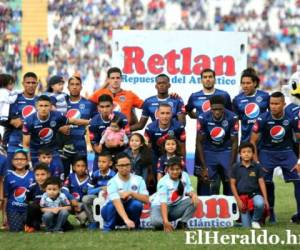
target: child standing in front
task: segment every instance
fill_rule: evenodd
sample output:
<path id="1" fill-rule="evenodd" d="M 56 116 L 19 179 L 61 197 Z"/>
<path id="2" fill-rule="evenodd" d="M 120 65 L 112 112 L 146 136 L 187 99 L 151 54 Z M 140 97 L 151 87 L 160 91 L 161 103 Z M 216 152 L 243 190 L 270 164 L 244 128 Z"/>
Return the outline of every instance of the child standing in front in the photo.
<path id="1" fill-rule="evenodd" d="M 41 210 L 43 213 L 42 220 L 46 227 L 46 232 L 63 232 L 63 226 L 67 221 L 71 207 L 70 202 L 67 198 L 65 194 L 61 192 L 61 184 L 60 180 L 56 177 L 51 177 L 46 180 L 45 186 L 45 192 L 42 197 L 40 201 Z"/>
<path id="2" fill-rule="evenodd" d="M 254 145 L 248 142 L 245 142 L 240 144 L 239 151 L 241 161 L 235 164 L 232 168 L 230 182 L 232 192 L 237 202 L 238 207 L 241 212 L 241 218 L 243 227 L 251 227 L 255 229 L 261 228 L 260 221 L 264 214 L 265 208 L 268 212 L 269 206 L 265 183 L 263 175 L 263 170 L 257 163 L 253 161 L 254 153 Z M 252 213 L 252 216 L 249 214 Z"/>
<path id="3" fill-rule="evenodd" d="M 30 185 L 34 182 L 34 176 L 33 172 L 29 171 L 28 156 L 26 152 L 22 150 L 17 150 L 14 155 L 12 161 L 12 166 L 13 170 L 8 172 L 5 178 L 4 183 L 4 192 L 6 200 L 6 213 L 9 230 L 14 232 L 21 231 L 24 229 L 27 213 L 27 208 L 28 206 L 26 202 L 26 194 Z"/>

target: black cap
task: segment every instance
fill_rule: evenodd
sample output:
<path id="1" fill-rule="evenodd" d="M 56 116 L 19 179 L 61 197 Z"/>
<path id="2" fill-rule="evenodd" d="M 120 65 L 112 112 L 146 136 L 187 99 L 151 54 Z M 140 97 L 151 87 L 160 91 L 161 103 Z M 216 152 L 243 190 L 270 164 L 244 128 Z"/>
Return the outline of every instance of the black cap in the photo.
<path id="1" fill-rule="evenodd" d="M 167 160 L 167 166 L 177 165 L 182 166 L 182 161 L 181 157 L 175 156 L 170 158 Z"/>
<path id="2" fill-rule="evenodd" d="M 61 82 L 64 82 L 64 80 L 62 76 L 54 75 L 56 76 L 52 76 L 49 80 L 48 83 L 48 87 L 47 91 L 50 92 L 52 92 L 51 86 Z"/>

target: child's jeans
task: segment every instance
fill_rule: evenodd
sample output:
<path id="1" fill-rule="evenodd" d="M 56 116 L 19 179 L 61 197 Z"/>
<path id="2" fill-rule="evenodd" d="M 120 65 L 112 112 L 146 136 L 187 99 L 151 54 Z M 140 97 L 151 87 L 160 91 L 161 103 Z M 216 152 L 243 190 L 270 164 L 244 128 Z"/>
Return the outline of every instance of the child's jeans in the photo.
<path id="1" fill-rule="evenodd" d="M 250 214 L 248 210 L 246 213 L 241 213 L 241 218 L 243 228 L 244 227 L 251 227 L 251 223 L 252 221 L 259 222 L 261 219 L 263 215 L 264 211 L 264 201 L 262 196 L 260 195 L 256 195 L 251 199 L 253 199 L 254 207 L 254 209 L 252 217 L 252 219 Z"/>
<path id="2" fill-rule="evenodd" d="M 45 212 L 42 217 L 42 220 L 46 227 L 46 231 L 63 231 L 63 226 L 66 222 L 68 218 L 69 214 L 68 210 L 64 209 L 62 209 L 56 214 L 52 212 Z"/>

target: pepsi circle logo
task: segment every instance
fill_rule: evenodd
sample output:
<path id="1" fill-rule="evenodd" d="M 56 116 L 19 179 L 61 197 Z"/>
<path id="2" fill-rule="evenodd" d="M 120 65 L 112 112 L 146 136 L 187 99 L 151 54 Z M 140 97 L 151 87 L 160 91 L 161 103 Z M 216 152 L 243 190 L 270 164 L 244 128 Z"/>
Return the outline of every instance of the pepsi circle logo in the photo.
<path id="1" fill-rule="evenodd" d="M 206 112 L 210 110 L 211 109 L 210 102 L 211 101 L 208 100 L 204 101 L 201 107 L 202 107 L 203 112 Z"/>
<path id="2" fill-rule="evenodd" d="M 260 110 L 259 106 L 255 103 L 248 103 L 245 107 L 244 112 L 245 114 L 248 118 L 253 119 L 259 116 L 260 112 Z"/>
<path id="3" fill-rule="evenodd" d="M 26 197 L 26 188 L 24 187 L 17 187 L 14 191 L 14 199 L 18 202 L 23 203 L 25 201 Z"/>
<path id="4" fill-rule="evenodd" d="M 211 130 L 210 135 L 210 136 L 212 139 L 213 140 L 217 142 L 218 142 L 222 141 L 225 135 L 225 132 L 223 128 L 221 127 L 215 127 Z"/>
<path id="5" fill-rule="evenodd" d="M 30 105 L 26 105 L 28 106 L 23 107 L 22 112 L 22 116 L 24 119 L 28 117 L 34 113 L 36 112 L 35 107 Z"/>
<path id="6" fill-rule="evenodd" d="M 44 128 L 40 130 L 39 134 L 38 134 L 41 141 L 46 142 L 51 140 L 53 136 L 53 130 L 50 128 Z"/>
<path id="7" fill-rule="evenodd" d="M 282 139 L 285 135 L 285 131 L 284 127 L 283 127 L 279 125 L 275 125 L 277 126 L 273 126 L 270 131 L 270 134 L 272 138 L 278 140 Z"/>
<path id="8" fill-rule="evenodd" d="M 69 111 L 68 109 L 66 116 L 67 118 L 76 119 L 80 119 L 81 115 L 80 111 L 76 109 L 70 109 Z"/>
<path id="9" fill-rule="evenodd" d="M 73 192 L 72 195 L 76 200 L 80 200 L 80 194 L 76 192 Z"/>

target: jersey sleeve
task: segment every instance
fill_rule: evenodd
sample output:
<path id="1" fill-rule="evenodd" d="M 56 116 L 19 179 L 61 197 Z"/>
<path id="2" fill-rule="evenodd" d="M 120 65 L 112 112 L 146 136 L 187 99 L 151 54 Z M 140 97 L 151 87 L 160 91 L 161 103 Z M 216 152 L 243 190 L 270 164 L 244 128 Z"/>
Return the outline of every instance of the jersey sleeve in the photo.
<path id="1" fill-rule="evenodd" d="M 8 197 L 9 191 L 10 193 L 9 180 L 9 175 L 6 175 L 4 179 L 4 197 Z"/>
<path id="2" fill-rule="evenodd" d="M 229 110 L 232 110 L 232 104 L 230 95 L 227 93 L 226 92 L 225 99 L 225 108 Z"/>
<path id="3" fill-rule="evenodd" d="M 45 208 L 46 206 L 46 197 L 47 199 L 46 193 L 44 193 L 41 198 L 40 201 L 40 206 L 41 208 Z"/>
<path id="4" fill-rule="evenodd" d="M 164 163 L 162 157 L 159 157 L 157 164 L 157 167 L 156 172 L 159 173 L 164 174 Z"/>
<path id="5" fill-rule="evenodd" d="M 233 119 L 231 130 L 230 134 L 232 135 L 230 136 L 238 136 L 239 130 L 239 121 L 237 116 L 234 116 Z"/>
<path id="6" fill-rule="evenodd" d="M 157 188 L 157 194 L 159 198 L 159 202 L 162 203 L 166 203 L 168 202 L 167 187 L 163 182 L 163 180 L 159 181 Z"/>
<path id="7" fill-rule="evenodd" d="M 89 98 L 90 101 L 96 104 L 98 103 L 98 99 L 100 95 L 102 89 L 98 89 L 100 90 L 95 91 Z"/>
<path id="8" fill-rule="evenodd" d="M 203 118 L 200 114 L 200 116 L 198 116 L 197 121 L 197 133 L 200 133 L 198 134 L 204 135 L 205 133 L 205 127 Z"/>
<path id="9" fill-rule="evenodd" d="M 142 115 L 143 117 L 147 117 L 147 119 L 150 115 L 149 109 L 149 105 L 147 99 L 143 104 L 142 111 Z"/>
<path id="10" fill-rule="evenodd" d="M 181 125 L 179 129 L 179 139 L 181 142 L 185 142 L 186 140 L 186 134 L 185 130 L 184 125 Z"/>
<path id="11" fill-rule="evenodd" d="M 258 117 L 255 123 L 252 128 L 252 132 L 257 133 L 261 133 L 262 131 L 262 126 L 263 124 L 262 117 Z"/>
<path id="12" fill-rule="evenodd" d="M 58 116 L 57 121 L 58 127 L 60 127 L 68 124 L 68 118 L 65 117 L 65 116 L 58 112 Z"/>
<path id="13" fill-rule="evenodd" d="M 132 98 L 132 102 L 134 107 L 141 109 L 143 106 L 144 101 L 138 97 L 135 93 L 131 92 Z"/>
<path id="14" fill-rule="evenodd" d="M 186 104 L 185 108 L 187 112 L 191 112 L 194 108 L 193 103 L 193 96 L 191 95 L 188 100 L 187 105 Z"/>
<path id="15" fill-rule="evenodd" d="M 107 189 L 108 195 L 109 200 L 113 201 L 114 200 L 120 199 L 120 197 L 116 183 L 112 180 L 110 180 L 107 185 Z"/>
<path id="16" fill-rule="evenodd" d="M 176 111 L 177 116 L 179 114 L 183 114 L 181 113 L 185 114 L 185 109 L 186 111 L 184 103 L 182 99 L 183 98 L 178 98 L 178 103 Z"/>
<path id="17" fill-rule="evenodd" d="M 9 119 L 12 119 L 19 118 L 19 116 L 18 107 L 16 103 L 14 103 L 10 105 L 9 110 Z"/>
<path id="18" fill-rule="evenodd" d="M 89 134 L 90 140 L 92 145 L 98 145 L 99 142 L 101 138 L 101 135 L 99 133 L 98 126 L 96 124 L 96 120 L 95 118 L 97 117 L 95 117 L 91 120 L 89 128 Z"/>
<path id="19" fill-rule="evenodd" d="M 140 179 L 138 191 L 139 194 L 148 195 L 149 195 L 149 193 L 146 187 L 145 181 L 140 177 L 139 179 Z"/>
<path id="20" fill-rule="evenodd" d="M 235 179 L 237 179 L 237 170 L 236 172 L 237 168 L 237 164 L 234 164 L 231 169 L 230 174 L 230 178 Z"/>
<path id="21" fill-rule="evenodd" d="M 23 125 L 22 131 L 24 135 L 31 135 L 32 133 L 32 128 L 31 123 L 29 119 L 30 118 L 26 119 L 25 118 Z"/>

